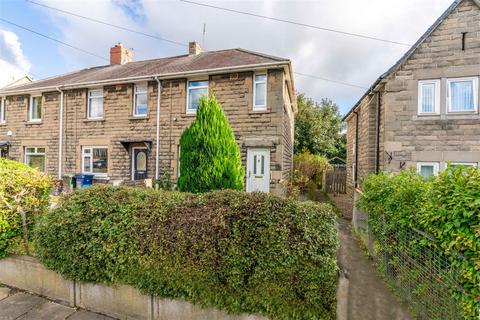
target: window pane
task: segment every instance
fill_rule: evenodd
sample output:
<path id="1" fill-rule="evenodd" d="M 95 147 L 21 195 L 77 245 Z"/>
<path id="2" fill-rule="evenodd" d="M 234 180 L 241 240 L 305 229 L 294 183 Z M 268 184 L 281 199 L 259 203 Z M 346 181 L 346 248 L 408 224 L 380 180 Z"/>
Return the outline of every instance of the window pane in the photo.
<path id="1" fill-rule="evenodd" d="M 92 97 L 102 97 L 103 99 L 103 90 L 92 90 L 90 91 L 89 92 L 89 96 Z"/>
<path id="2" fill-rule="evenodd" d="M 42 99 L 41 97 L 33 97 L 32 100 L 32 104 L 31 113 L 32 111 L 31 118 L 32 120 L 36 120 L 41 119 Z"/>
<path id="3" fill-rule="evenodd" d="M 37 153 L 45 153 L 45 148 L 37 148 Z"/>
<path id="4" fill-rule="evenodd" d="M 35 153 L 35 148 L 26 148 L 26 153 Z"/>
<path id="5" fill-rule="evenodd" d="M 0 122 L 4 122 L 5 120 L 5 113 L 6 103 L 5 99 L 0 98 Z"/>
<path id="6" fill-rule="evenodd" d="M 89 118 L 101 118 L 103 115 L 103 98 L 92 98 L 88 100 L 90 104 L 89 107 Z"/>
<path id="7" fill-rule="evenodd" d="M 264 83 L 256 83 L 255 86 L 255 106 L 264 106 L 266 102 L 266 84 Z"/>
<path id="8" fill-rule="evenodd" d="M 425 113 L 431 113 L 435 112 L 435 84 L 433 83 L 429 83 L 427 84 L 423 84 L 422 87 L 422 112 Z"/>
<path id="9" fill-rule="evenodd" d="M 147 94 L 145 93 L 143 94 L 136 94 L 135 103 L 135 115 L 146 115 L 147 113 Z"/>
<path id="10" fill-rule="evenodd" d="M 195 87 L 204 86 L 208 86 L 208 81 L 190 81 L 189 83 L 189 87 Z"/>
<path id="11" fill-rule="evenodd" d="M 93 151 L 93 173 L 107 173 L 108 159 L 107 153 L 108 153 L 107 149 L 105 148 L 94 148 Z"/>
<path id="12" fill-rule="evenodd" d="M 265 167 L 265 156 L 262 155 L 261 158 L 261 172 L 262 176 L 265 172 L 264 173 L 265 169 L 264 171 Z"/>
<path id="13" fill-rule="evenodd" d="M 142 151 L 141 151 L 137 153 L 136 158 L 136 170 L 141 171 L 146 171 L 146 152 Z"/>
<path id="14" fill-rule="evenodd" d="M 254 162 L 253 174 L 256 175 L 257 173 L 257 156 L 255 155 L 254 155 L 253 159 L 254 158 L 253 162 Z"/>
<path id="15" fill-rule="evenodd" d="M 146 93 L 147 91 L 147 86 L 145 85 L 136 85 L 135 88 L 135 92 L 140 93 Z"/>
<path id="16" fill-rule="evenodd" d="M 450 81 L 451 107 L 452 111 L 474 110 L 474 88 L 473 81 Z"/>
<path id="17" fill-rule="evenodd" d="M 41 171 L 45 171 L 45 156 L 43 155 L 26 155 L 26 161 L 27 165 L 31 166 L 31 167 L 39 169 Z"/>
<path id="18" fill-rule="evenodd" d="M 208 88 L 197 88 L 193 89 L 189 89 L 189 102 L 188 109 L 191 110 L 196 110 L 198 107 L 198 105 L 200 97 L 201 97 L 208 94 Z"/>
<path id="19" fill-rule="evenodd" d="M 256 83 L 258 81 L 266 81 L 266 75 L 255 75 L 255 79 Z"/>
<path id="20" fill-rule="evenodd" d="M 434 175 L 434 166 L 432 165 L 421 165 L 419 174 L 426 178 L 430 177 L 430 176 Z"/>
<path id="21" fill-rule="evenodd" d="M 85 173 L 91 173 L 91 157 L 89 156 L 84 156 L 83 161 L 83 166 L 84 164 L 83 171 Z"/>

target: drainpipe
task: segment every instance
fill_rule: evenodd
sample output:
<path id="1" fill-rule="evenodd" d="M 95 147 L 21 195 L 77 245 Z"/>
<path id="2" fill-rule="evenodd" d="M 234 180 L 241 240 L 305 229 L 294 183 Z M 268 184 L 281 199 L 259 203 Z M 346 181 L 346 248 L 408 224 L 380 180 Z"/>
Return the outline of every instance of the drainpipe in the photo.
<path id="1" fill-rule="evenodd" d="M 381 101 L 381 93 L 377 91 L 376 108 L 376 121 L 375 126 L 376 134 L 375 143 L 376 141 L 375 148 L 375 173 L 379 173 L 380 161 L 380 129 Z"/>
<path id="2" fill-rule="evenodd" d="M 357 111 L 354 111 L 354 113 L 356 117 L 355 133 L 355 169 L 354 176 L 355 188 L 359 187 L 358 186 L 358 181 L 357 183 L 358 177 L 358 162 L 359 140 L 358 136 L 359 132 L 359 116 Z"/>
<path id="3" fill-rule="evenodd" d="M 63 144 L 63 121 L 64 101 L 64 93 L 58 86 L 56 89 L 60 94 L 59 118 L 59 144 L 58 151 L 59 149 L 58 158 L 58 180 L 62 180 L 62 164 Z"/>
<path id="4" fill-rule="evenodd" d="M 159 149 L 160 143 L 160 114 L 161 92 L 161 82 L 157 76 L 155 79 L 157 82 L 157 108 L 156 129 L 156 147 L 155 168 L 155 179 L 158 180 L 159 176 L 159 153 L 160 147 Z"/>

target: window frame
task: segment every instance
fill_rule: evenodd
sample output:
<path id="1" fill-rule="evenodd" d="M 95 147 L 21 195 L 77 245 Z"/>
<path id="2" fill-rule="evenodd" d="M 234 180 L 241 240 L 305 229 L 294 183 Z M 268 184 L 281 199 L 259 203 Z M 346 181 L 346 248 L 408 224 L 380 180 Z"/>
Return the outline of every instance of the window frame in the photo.
<path id="1" fill-rule="evenodd" d="M 82 174 L 90 174 L 95 176 L 93 177 L 101 177 L 105 178 L 108 177 L 109 148 L 106 146 L 81 146 L 81 170 Z M 107 151 L 107 172 L 105 173 L 97 173 L 93 172 L 93 149 L 106 149 Z M 90 172 L 85 171 L 84 169 L 85 157 L 87 155 L 90 157 Z M 88 149 L 91 150 L 90 154 L 87 154 L 84 151 Z"/>
<path id="2" fill-rule="evenodd" d="M 31 95 L 29 99 L 28 119 L 28 122 L 35 123 L 37 123 L 42 122 L 43 116 L 43 97 L 40 93 L 39 95 Z M 32 118 L 33 112 L 33 102 L 38 98 L 40 98 L 42 102 L 41 104 L 40 117 L 41 118 Z"/>
<path id="3" fill-rule="evenodd" d="M 138 84 L 134 84 L 133 91 L 133 109 L 132 113 L 133 117 L 141 118 L 148 117 L 148 83 L 140 83 Z M 147 105 L 146 112 L 145 114 L 138 114 L 137 111 L 137 104 L 136 106 L 137 100 L 137 95 L 141 95 L 139 94 L 145 94 L 146 98 Z M 145 87 L 145 91 L 140 92 L 136 92 L 138 87 Z"/>
<path id="4" fill-rule="evenodd" d="M 6 122 L 6 98 L 4 97 L 0 97 L 0 124 L 5 124 Z"/>
<path id="5" fill-rule="evenodd" d="M 190 89 L 207 89 L 206 95 L 208 96 L 209 92 L 209 79 L 203 80 L 199 80 L 188 80 L 187 82 L 186 101 L 186 114 L 196 114 L 198 108 L 196 109 L 189 109 L 190 101 Z M 207 82 L 207 84 L 202 86 L 198 86 L 192 87 L 189 84 L 193 82 Z"/>
<path id="6" fill-rule="evenodd" d="M 478 90 L 479 83 L 478 82 L 478 77 L 458 77 L 454 78 L 447 78 L 447 91 L 446 89 L 447 99 L 447 113 L 453 114 L 464 113 L 477 113 L 478 111 L 478 101 L 479 97 Z M 472 110 L 452 110 L 452 103 L 451 98 L 452 100 L 451 89 L 451 83 L 457 81 L 472 81 L 473 83 L 473 89 L 474 109 Z"/>
<path id="7" fill-rule="evenodd" d="M 24 163 L 30 167 L 32 167 L 28 164 L 27 157 L 28 156 L 39 156 L 43 155 L 44 159 L 44 166 L 43 170 L 39 170 L 42 172 L 46 172 L 46 147 L 42 146 L 24 146 Z M 36 150 L 33 152 L 28 152 L 27 150 L 32 148 Z M 42 152 L 38 152 L 39 147 L 40 148 L 45 150 Z"/>
<path id="8" fill-rule="evenodd" d="M 104 118 L 105 111 L 104 104 L 104 92 L 103 88 L 98 88 L 94 89 L 88 89 L 87 92 L 87 109 L 86 118 L 90 120 L 99 120 Z M 101 97 L 99 96 L 95 97 L 91 97 L 91 93 L 94 92 L 101 92 L 102 106 L 102 115 L 99 117 L 92 117 L 90 116 L 91 110 L 91 99 L 98 99 Z"/>
<path id="9" fill-rule="evenodd" d="M 433 166 L 433 176 L 438 176 L 440 167 L 440 163 L 438 162 L 417 162 L 416 166 L 417 172 L 420 176 L 421 174 L 421 167 L 424 166 Z"/>
<path id="10" fill-rule="evenodd" d="M 473 167 L 477 167 L 478 165 L 478 163 L 476 162 L 452 162 L 450 164 L 452 167 L 455 166 Z"/>
<path id="11" fill-rule="evenodd" d="M 441 92 L 441 80 L 439 79 L 431 79 L 429 80 L 419 80 L 418 83 L 418 107 L 417 111 L 418 115 L 438 115 L 440 114 Z M 422 107 L 423 107 L 422 103 L 423 93 L 422 89 L 423 85 L 427 85 L 425 84 L 434 84 L 435 93 L 434 98 L 434 111 L 432 112 L 423 112 Z"/>
<path id="12" fill-rule="evenodd" d="M 253 110 L 256 111 L 266 111 L 267 109 L 267 96 L 268 74 L 265 70 L 264 72 L 255 72 L 253 75 Z M 261 84 L 262 83 L 266 84 L 265 85 L 265 104 L 263 105 L 256 105 L 257 85 L 257 83 Z M 256 81 L 256 76 L 262 76 L 260 75 L 265 75 L 265 80 L 261 81 Z"/>

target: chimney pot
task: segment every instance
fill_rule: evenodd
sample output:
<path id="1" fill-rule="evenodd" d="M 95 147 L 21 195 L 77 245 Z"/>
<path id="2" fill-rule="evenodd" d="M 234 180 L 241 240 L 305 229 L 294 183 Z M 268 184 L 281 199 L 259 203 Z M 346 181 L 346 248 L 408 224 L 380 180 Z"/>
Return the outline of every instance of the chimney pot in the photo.
<path id="1" fill-rule="evenodd" d="M 110 64 L 112 65 L 116 64 L 118 65 L 122 65 L 133 61 L 133 57 L 131 51 L 124 47 L 122 43 L 117 43 L 114 47 L 110 48 Z"/>
<path id="2" fill-rule="evenodd" d="M 189 55 L 195 55 L 199 54 L 204 51 L 203 50 L 200 45 L 200 44 L 195 41 L 191 42 L 189 42 Z"/>

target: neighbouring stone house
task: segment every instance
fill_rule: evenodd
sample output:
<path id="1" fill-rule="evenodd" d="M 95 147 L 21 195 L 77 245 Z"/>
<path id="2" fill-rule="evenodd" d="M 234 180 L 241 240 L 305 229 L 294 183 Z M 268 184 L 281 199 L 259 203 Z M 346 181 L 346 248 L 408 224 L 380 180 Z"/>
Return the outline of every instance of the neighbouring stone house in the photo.
<path id="1" fill-rule="evenodd" d="M 418 172 L 426 176 L 436 174 L 445 168 L 447 164 L 477 166 L 480 161 L 480 118 L 478 106 L 479 102 L 480 50 L 480 0 L 456 0 L 403 57 L 389 70 L 378 79 L 345 117 L 347 124 L 347 187 L 349 196 L 353 196 L 354 190 L 368 174 L 380 171 L 396 172 L 411 167 L 417 168 Z"/>
<path id="2" fill-rule="evenodd" d="M 77 173 L 92 173 L 97 182 L 133 184 L 144 179 L 168 176 L 175 181 L 179 172 L 179 140 L 182 133 L 195 117 L 199 96 L 213 92 L 222 105 L 241 149 L 242 160 L 246 170 L 246 191 L 255 190 L 281 192 L 281 180 L 288 177 L 292 169 L 294 114 L 296 110 L 295 91 L 290 60 L 240 49 L 203 52 L 197 43 L 191 42 L 187 55 L 133 62 L 131 52 L 119 44 L 110 49 L 110 65 L 94 67 L 17 86 L 0 89 L 0 145 L 1 155 L 36 166 L 59 179 Z"/>

